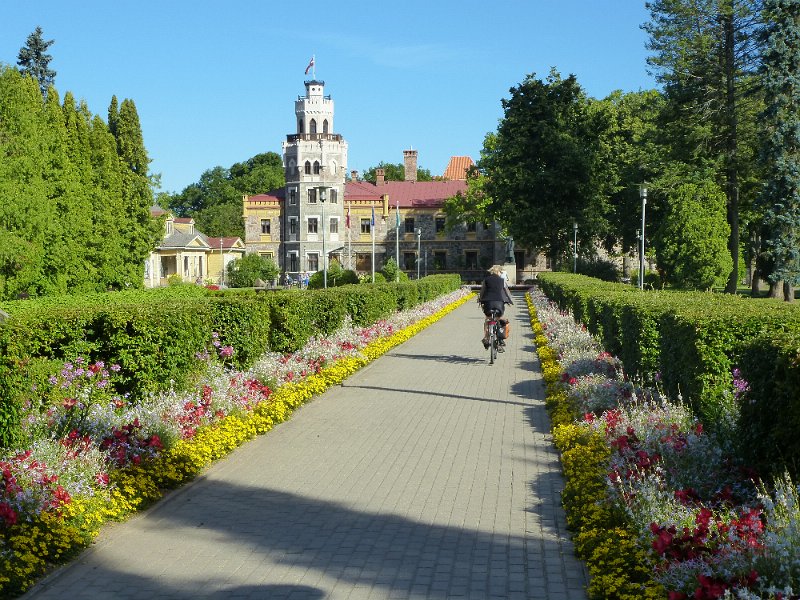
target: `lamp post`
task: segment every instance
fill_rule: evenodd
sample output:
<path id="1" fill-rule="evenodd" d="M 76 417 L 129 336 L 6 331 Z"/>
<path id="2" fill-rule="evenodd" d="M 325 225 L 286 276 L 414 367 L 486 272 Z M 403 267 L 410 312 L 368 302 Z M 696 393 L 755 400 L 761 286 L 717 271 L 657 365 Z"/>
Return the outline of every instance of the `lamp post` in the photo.
<path id="1" fill-rule="evenodd" d="M 421 256 L 420 249 L 421 233 L 422 233 L 420 228 L 416 228 L 415 232 L 417 239 L 417 280 L 421 279 L 420 278 L 420 270 Z"/>
<path id="2" fill-rule="evenodd" d="M 578 226 L 576 222 L 573 225 L 574 238 L 573 241 L 573 273 L 577 273 L 577 236 Z"/>
<path id="3" fill-rule="evenodd" d="M 327 289 L 327 258 L 325 238 L 325 230 L 326 226 L 325 219 L 324 207 L 326 199 L 326 187 L 319 187 L 319 197 L 321 205 L 322 225 L 322 243 L 323 265 L 323 272 L 324 288 Z"/>
<path id="4" fill-rule="evenodd" d="M 647 197 L 647 187 L 645 183 L 640 186 L 641 210 L 641 227 L 640 250 L 640 259 L 638 283 L 639 289 L 643 290 L 644 268 L 645 240 L 645 217 Z"/>

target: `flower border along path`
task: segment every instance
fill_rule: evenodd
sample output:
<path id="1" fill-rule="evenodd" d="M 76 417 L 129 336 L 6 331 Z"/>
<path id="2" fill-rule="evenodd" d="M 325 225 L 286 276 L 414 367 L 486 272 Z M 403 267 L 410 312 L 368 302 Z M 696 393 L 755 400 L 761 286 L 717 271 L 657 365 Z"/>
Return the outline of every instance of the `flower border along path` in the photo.
<path id="1" fill-rule="evenodd" d="M 415 335 L 474 297 L 474 293 L 468 293 L 435 312 L 387 336 L 371 340 L 355 355 L 339 359 L 300 380 L 283 383 L 273 391 L 254 380 L 246 382 L 250 410 L 237 414 L 231 414 L 211 424 L 198 427 L 191 437 L 179 440 L 170 448 L 159 452 L 151 459 L 110 472 L 106 492 L 71 498 L 29 517 L 28 521 L 15 526 L 12 535 L 6 535 L 0 546 L 0 598 L 13 598 L 26 591 L 51 567 L 75 556 L 96 537 L 105 522 L 121 520 L 160 499 L 166 490 L 175 488 L 191 480 L 206 467 L 257 435 L 263 434 L 290 417 L 293 411 L 332 386 L 339 384 L 359 369 Z"/>
<path id="2" fill-rule="evenodd" d="M 588 432 L 574 424 L 576 416 L 561 382 L 562 371 L 557 353 L 550 345 L 529 294 L 525 295 L 546 388 L 546 406 L 550 414 L 554 442 L 560 453 L 565 479 L 565 487 L 562 495 L 568 526 L 572 530 L 577 556 L 585 561 L 590 573 L 590 582 L 587 592 L 591 598 L 617 598 L 623 600 L 641 600 L 666 598 L 666 591 L 653 580 L 643 552 L 637 544 L 635 536 L 625 525 L 623 519 L 613 511 L 604 480 L 611 450 L 599 432 Z"/>

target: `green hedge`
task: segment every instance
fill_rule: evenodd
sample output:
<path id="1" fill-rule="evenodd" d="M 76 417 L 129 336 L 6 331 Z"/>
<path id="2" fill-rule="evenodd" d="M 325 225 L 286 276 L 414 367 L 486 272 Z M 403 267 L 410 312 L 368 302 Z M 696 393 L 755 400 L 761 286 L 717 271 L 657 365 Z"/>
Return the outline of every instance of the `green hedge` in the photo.
<path id="1" fill-rule="evenodd" d="M 649 382 L 659 373 L 666 392 L 672 397 L 681 396 L 707 424 L 714 425 L 723 398 L 732 388 L 732 370 L 741 364 L 744 352 L 749 342 L 764 332 L 779 329 L 800 330 L 800 306 L 767 299 L 750 299 L 731 295 L 697 292 L 650 291 L 644 292 L 631 286 L 605 282 L 583 276 L 559 273 L 540 274 L 539 280 L 543 291 L 563 309 L 568 310 L 596 336 L 606 349 L 620 357 L 627 374 Z"/>
<path id="2" fill-rule="evenodd" d="M 743 378 L 750 387 L 742 402 L 742 438 L 742 445 L 751 464 L 763 475 L 778 475 L 787 468 L 796 482 L 800 476 L 800 385 L 800 331 L 777 330 L 762 333 L 745 345 L 741 366 Z"/>
<path id="3" fill-rule="evenodd" d="M 233 364 L 241 369 L 249 366 L 266 351 L 291 352 L 300 349 L 311 336 L 331 334 L 342 324 L 348 314 L 356 325 L 369 325 L 399 309 L 406 309 L 457 289 L 462 283 L 458 276 L 435 275 L 412 282 L 351 285 L 325 290 L 279 290 L 256 293 L 252 290 L 211 291 L 198 286 L 176 286 L 162 289 L 16 301 L 1 304 L 11 318 L 0 325 L 0 447 L 10 447 L 19 441 L 18 425 L 23 402 L 37 399 L 35 388 L 46 384 L 48 377 L 58 372 L 65 362 L 81 356 L 91 362 L 100 360 L 122 366 L 117 392 L 130 394 L 134 398 L 173 386 L 179 388 L 191 379 L 200 365 L 196 355 L 211 348 L 212 333 L 218 333 L 220 344 L 234 346 Z"/>

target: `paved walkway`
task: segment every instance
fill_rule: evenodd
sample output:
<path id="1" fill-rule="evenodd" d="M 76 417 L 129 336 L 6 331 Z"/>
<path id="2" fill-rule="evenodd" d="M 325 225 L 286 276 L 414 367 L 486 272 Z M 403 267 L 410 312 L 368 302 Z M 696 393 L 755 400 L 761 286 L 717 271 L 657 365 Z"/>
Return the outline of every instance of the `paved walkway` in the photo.
<path id="1" fill-rule="evenodd" d="M 558 496 L 563 484 L 543 402 L 543 385 L 523 297 L 508 312 L 513 328 L 508 351 L 492 366 L 480 342 L 481 316 L 474 302 L 463 306 L 296 412 L 291 420 L 246 445 L 208 469 L 204 475 L 131 520 L 105 529 L 96 543 L 71 564 L 48 577 L 24 597 L 32 599 L 245 599 L 526 598 L 556 600 L 585 599 L 586 573 L 581 563 L 574 558 Z"/>

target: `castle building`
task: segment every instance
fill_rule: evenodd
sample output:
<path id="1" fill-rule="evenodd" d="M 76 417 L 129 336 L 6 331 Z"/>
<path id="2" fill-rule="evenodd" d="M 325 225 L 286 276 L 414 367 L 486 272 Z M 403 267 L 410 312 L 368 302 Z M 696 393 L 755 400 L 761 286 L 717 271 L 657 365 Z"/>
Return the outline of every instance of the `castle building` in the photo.
<path id="1" fill-rule="evenodd" d="M 468 157 L 453 157 L 448 168 L 449 177 L 427 182 L 417 181 L 417 150 L 403 150 L 405 181 L 386 181 L 383 169 L 376 169 L 376 183 L 359 180 L 355 170 L 347 177 L 347 143 L 341 134 L 334 132 L 334 100 L 324 94 L 324 82 L 315 79 L 305 82 L 306 95 L 295 100 L 295 132 L 287 136 L 282 148 L 286 183 L 284 188 L 242 198 L 246 250 L 274 259 L 284 274 L 295 279 L 300 273 L 321 271 L 333 261 L 364 275 L 379 270 L 391 257 L 412 277 L 435 273 L 458 272 L 465 281 L 480 281 L 490 265 L 504 263 L 506 245 L 495 224 L 465 224 L 446 230 L 443 207 L 446 199 L 466 191 L 466 170 L 475 163 Z M 515 281 L 534 274 L 525 272 L 535 270 L 524 250 L 517 249 L 515 256 L 518 266 Z"/>

